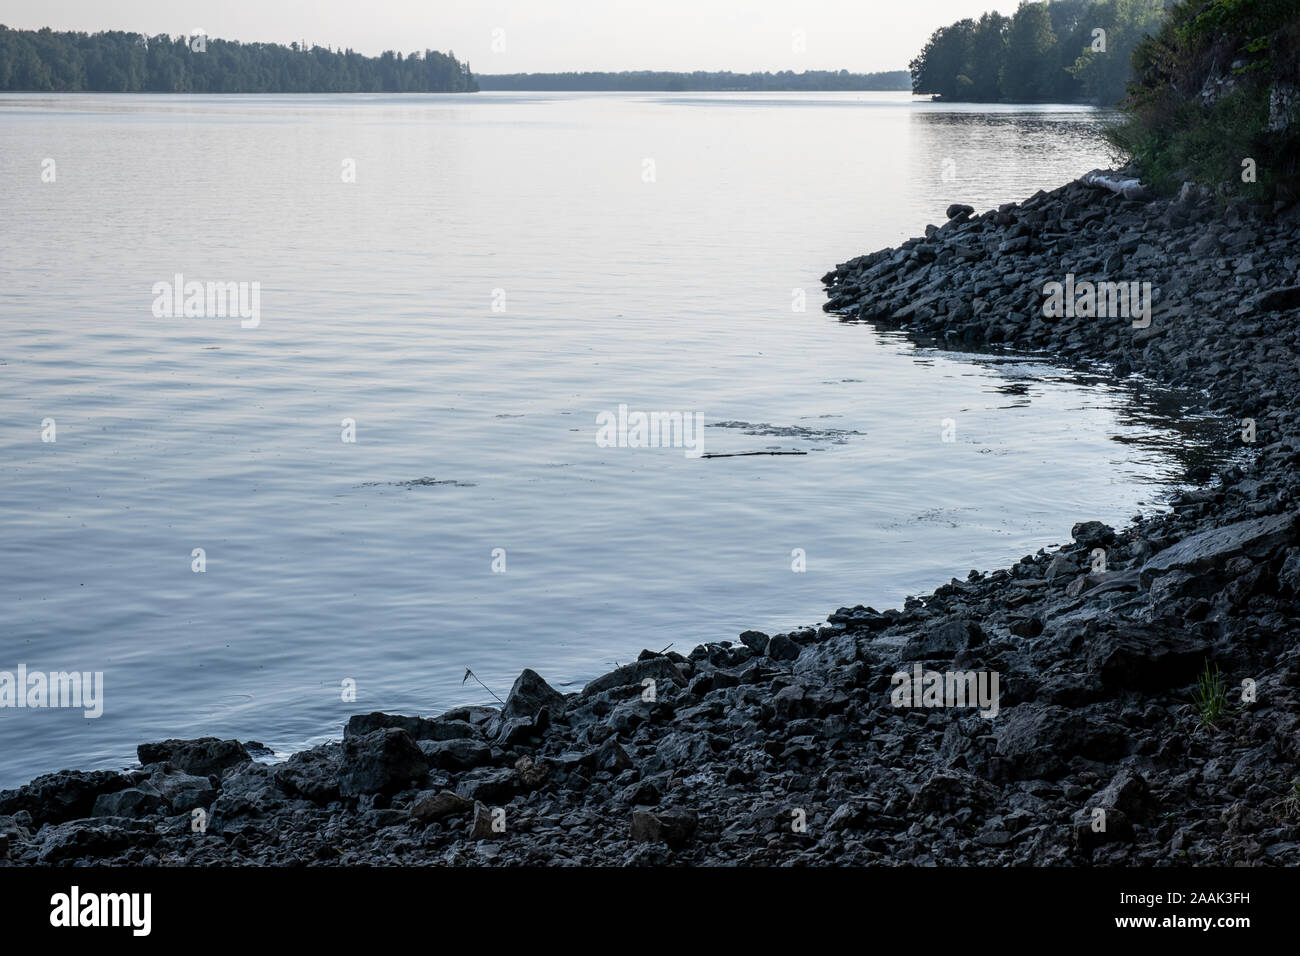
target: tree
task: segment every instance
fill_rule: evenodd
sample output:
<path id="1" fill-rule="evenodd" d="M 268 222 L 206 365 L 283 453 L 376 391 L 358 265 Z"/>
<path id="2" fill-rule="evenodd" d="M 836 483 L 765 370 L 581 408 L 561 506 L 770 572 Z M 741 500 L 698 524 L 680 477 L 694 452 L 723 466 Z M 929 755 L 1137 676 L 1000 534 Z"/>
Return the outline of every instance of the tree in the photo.
<path id="1" fill-rule="evenodd" d="M 302 45 L 251 44 L 208 38 L 205 52 L 193 51 L 184 37 L 155 36 L 147 38 L 118 31 L 92 34 L 50 31 L 15 31 L 0 25 L 0 90 L 139 92 L 263 92 L 442 91 L 453 92 L 478 90 L 477 80 L 451 55 L 429 50 L 406 58 L 389 52 L 378 58 Z"/>
<path id="2" fill-rule="evenodd" d="M 1012 100 L 1029 101 L 1052 99 L 1059 86 L 1056 64 L 1049 55 L 1053 51 L 1056 41 L 1047 4 L 1043 2 L 1023 2 L 1011 21 L 1006 59 L 1001 79 L 1003 92 Z"/>
<path id="3" fill-rule="evenodd" d="M 1001 74 L 1006 55 L 1011 19 L 994 12 L 982 15 L 974 30 L 971 46 L 969 67 L 965 72 L 971 81 L 970 95 L 972 99 L 984 102 L 996 101 L 1002 97 Z"/>

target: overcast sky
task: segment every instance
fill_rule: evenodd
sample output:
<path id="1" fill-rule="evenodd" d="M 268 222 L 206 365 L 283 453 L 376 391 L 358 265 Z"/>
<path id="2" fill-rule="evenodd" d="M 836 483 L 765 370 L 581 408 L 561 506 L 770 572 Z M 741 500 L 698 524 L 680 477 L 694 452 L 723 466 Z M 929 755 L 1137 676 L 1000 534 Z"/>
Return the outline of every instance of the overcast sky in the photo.
<path id="1" fill-rule="evenodd" d="M 293 42 L 349 47 L 370 55 L 392 48 L 405 52 L 425 49 L 452 50 L 478 73 L 578 70 L 764 70 L 845 69 L 861 72 L 904 68 L 936 27 L 995 8 L 1010 15 L 1019 0 L 731 0 L 206 0 L 0 0 L 0 22 L 11 27 L 93 31 L 107 29 L 177 35 L 200 27 L 211 36 L 248 41 Z"/>

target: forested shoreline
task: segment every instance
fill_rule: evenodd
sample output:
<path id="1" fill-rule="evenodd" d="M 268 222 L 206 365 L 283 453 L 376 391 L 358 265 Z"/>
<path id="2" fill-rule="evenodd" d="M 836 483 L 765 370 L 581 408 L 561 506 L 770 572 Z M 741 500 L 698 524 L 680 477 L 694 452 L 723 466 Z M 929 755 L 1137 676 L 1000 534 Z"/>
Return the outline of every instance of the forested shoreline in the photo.
<path id="1" fill-rule="evenodd" d="M 428 92 L 473 92 L 479 89 L 467 63 L 458 62 L 453 54 L 430 50 L 409 54 L 387 51 L 377 57 L 327 47 L 238 42 L 203 36 L 147 36 L 122 30 L 97 33 L 16 30 L 0 25 L 0 91 L 55 92 L 251 93 Z"/>
<path id="2" fill-rule="evenodd" d="M 903 70 L 867 73 L 853 73 L 845 70 L 835 71 L 810 70 L 798 73 L 792 71 L 741 73 L 726 71 L 699 71 L 687 72 L 653 71 L 530 73 L 479 75 L 478 80 L 483 90 L 551 91 L 637 91 L 656 92 L 691 91 L 905 91 L 910 88 L 909 73 Z"/>
<path id="3" fill-rule="evenodd" d="M 989 11 L 976 20 L 968 18 L 935 30 L 919 55 L 909 63 L 914 94 L 934 94 L 944 100 L 975 102 L 1087 102 L 1108 106 L 1117 104 L 1125 96 L 1132 54 L 1143 38 L 1157 29 L 1165 12 L 1163 0 L 1056 0 L 1052 2 L 1022 2 L 1012 17 Z"/>

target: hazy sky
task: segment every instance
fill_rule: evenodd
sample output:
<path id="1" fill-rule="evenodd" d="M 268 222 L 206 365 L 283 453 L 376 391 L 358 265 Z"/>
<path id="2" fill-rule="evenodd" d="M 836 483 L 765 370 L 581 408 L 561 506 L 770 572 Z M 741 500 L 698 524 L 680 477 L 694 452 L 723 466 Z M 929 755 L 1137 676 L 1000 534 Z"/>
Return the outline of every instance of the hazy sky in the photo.
<path id="1" fill-rule="evenodd" d="M 856 71 L 903 69 L 936 27 L 992 9 L 1013 13 L 1017 0 L 753 0 L 411 0 L 0 0 L 0 23 L 13 27 L 87 30 L 115 29 L 177 35 L 200 27 L 211 36 L 248 41 L 305 42 L 349 47 L 371 55 L 390 48 L 406 52 L 428 48 L 453 51 L 480 73 L 535 71 L 652 69 L 766 70 L 841 69 Z M 804 51 L 796 50 L 801 30 Z"/>

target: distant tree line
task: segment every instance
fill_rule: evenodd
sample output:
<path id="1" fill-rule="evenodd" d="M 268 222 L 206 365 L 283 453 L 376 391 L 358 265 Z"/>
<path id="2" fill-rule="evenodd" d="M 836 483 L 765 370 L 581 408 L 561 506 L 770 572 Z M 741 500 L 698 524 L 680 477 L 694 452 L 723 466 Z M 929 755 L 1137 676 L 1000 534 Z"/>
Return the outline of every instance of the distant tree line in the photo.
<path id="1" fill-rule="evenodd" d="M 899 91 L 910 89 L 910 77 L 906 70 L 857 74 L 843 70 L 831 71 L 736 73 L 725 71 L 666 72 L 662 71 L 588 72 L 493 74 L 479 75 L 478 81 L 482 90 L 541 91 L 796 91 L 871 90 Z"/>
<path id="2" fill-rule="evenodd" d="M 153 36 L 117 31 L 95 33 L 13 30 L 0 24 L 0 91 L 218 93 L 445 92 L 472 92 L 478 88 L 468 64 L 459 63 L 453 55 L 429 50 L 405 55 L 391 51 L 372 58 L 347 50 L 264 43 L 243 43 L 212 38 Z"/>
<path id="3" fill-rule="evenodd" d="M 920 54 L 909 64 L 914 94 L 935 94 L 946 100 L 985 102 L 1091 102 L 1113 106 L 1125 97 L 1132 53 L 1144 37 L 1158 28 L 1165 9 L 1163 0 L 1057 0 L 1053 2 L 1022 2 L 1012 17 L 990 11 L 977 20 L 968 18 L 935 31 Z"/>

